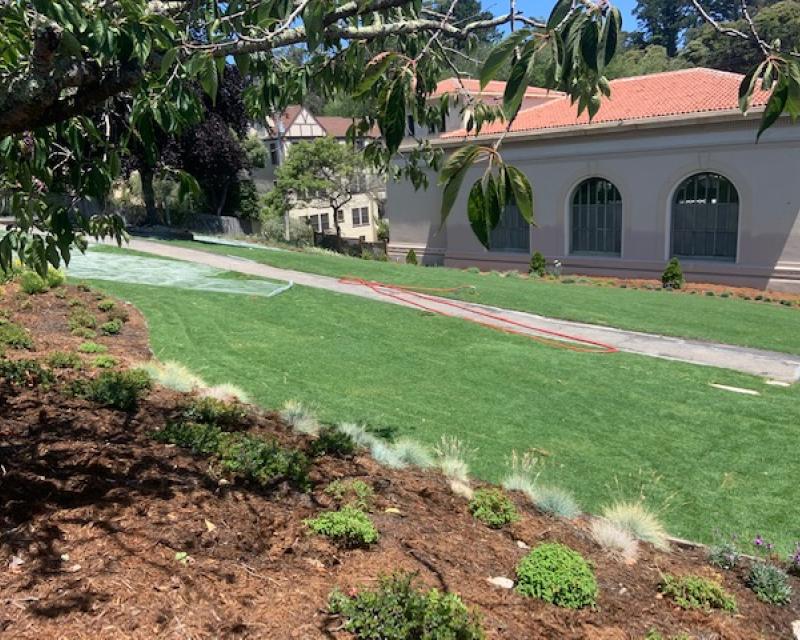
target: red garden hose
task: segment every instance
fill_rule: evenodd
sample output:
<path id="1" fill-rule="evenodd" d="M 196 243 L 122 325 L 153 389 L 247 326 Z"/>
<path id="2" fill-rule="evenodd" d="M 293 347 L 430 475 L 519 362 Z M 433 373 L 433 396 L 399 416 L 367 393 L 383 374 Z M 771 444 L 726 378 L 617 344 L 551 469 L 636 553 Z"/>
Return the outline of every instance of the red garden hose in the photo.
<path id="1" fill-rule="evenodd" d="M 452 300 L 427 294 L 434 293 L 453 293 L 468 287 L 443 288 L 433 288 L 415 287 L 389 284 L 352 277 L 346 277 L 339 280 L 344 284 L 365 286 L 377 294 L 432 313 L 449 317 L 457 317 L 505 333 L 524 336 L 550 346 L 588 353 L 617 353 L 618 349 L 610 345 L 584 338 L 534 326 Z M 511 326 L 507 328 L 487 322 L 483 322 L 444 312 L 426 305 L 418 300 L 433 302 L 457 309 Z M 518 330 L 513 327 L 535 332 L 542 335 L 534 335 Z"/>

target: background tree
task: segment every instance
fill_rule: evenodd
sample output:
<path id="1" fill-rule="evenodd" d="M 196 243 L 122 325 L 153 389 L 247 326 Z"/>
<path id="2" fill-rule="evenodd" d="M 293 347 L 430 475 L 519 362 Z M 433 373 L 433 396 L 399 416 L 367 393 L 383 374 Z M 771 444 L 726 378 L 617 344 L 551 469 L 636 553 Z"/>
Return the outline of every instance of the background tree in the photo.
<path id="1" fill-rule="evenodd" d="M 293 208 L 299 205 L 317 205 L 321 203 L 331 209 L 332 218 L 339 236 L 340 230 L 337 214 L 356 194 L 364 191 L 367 175 L 363 155 L 351 146 L 326 136 L 309 141 L 293 143 L 286 159 L 277 169 L 274 186 L 265 197 L 265 215 L 270 216 L 285 216 Z"/>

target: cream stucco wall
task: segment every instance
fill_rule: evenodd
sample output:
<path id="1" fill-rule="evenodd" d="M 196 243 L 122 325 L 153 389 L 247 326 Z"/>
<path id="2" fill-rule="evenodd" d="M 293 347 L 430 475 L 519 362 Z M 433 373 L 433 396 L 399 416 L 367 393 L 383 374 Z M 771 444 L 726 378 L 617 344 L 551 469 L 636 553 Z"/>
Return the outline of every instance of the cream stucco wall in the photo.
<path id="1" fill-rule="evenodd" d="M 507 141 L 502 148 L 505 160 L 526 172 L 535 190 L 536 227 L 531 230 L 531 251 L 540 250 L 548 260 L 561 259 L 567 271 L 594 274 L 653 277 L 660 274 L 669 255 L 670 204 L 676 187 L 685 178 L 697 172 L 714 171 L 727 177 L 735 184 L 740 198 L 738 253 L 735 263 L 699 260 L 681 262 L 691 280 L 800 290 L 800 128 L 781 122 L 755 143 L 756 119 L 730 118 L 700 118 L 690 124 L 622 129 L 610 127 L 555 133 Z M 388 210 L 392 225 L 391 256 L 400 260 L 410 248 L 428 257 L 428 261 L 454 266 L 477 265 L 487 269 L 527 268 L 529 254 L 488 252 L 475 240 L 465 215 L 468 187 L 463 188 L 445 228 L 439 231 L 440 188 L 415 193 L 410 183 L 391 183 L 388 192 Z M 569 204 L 577 184 L 592 176 L 604 177 L 617 185 L 623 200 L 622 256 L 570 256 L 568 244 Z M 467 186 L 483 171 L 478 167 L 464 181 Z"/>

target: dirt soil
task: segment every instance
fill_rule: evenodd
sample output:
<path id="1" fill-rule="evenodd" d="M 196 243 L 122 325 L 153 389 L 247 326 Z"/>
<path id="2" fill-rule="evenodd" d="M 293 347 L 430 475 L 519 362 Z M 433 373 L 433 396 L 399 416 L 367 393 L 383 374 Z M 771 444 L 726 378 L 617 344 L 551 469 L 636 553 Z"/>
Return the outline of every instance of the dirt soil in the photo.
<path id="1" fill-rule="evenodd" d="M 23 389 L 0 385 L 0 637 L 24 640 L 162 638 L 223 639 L 347 639 L 341 620 L 326 614 L 327 596 L 334 587 L 349 591 L 398 568 L 417 572 L 422 583 L 457 593 L 481 613 L 489 639 L 641 639 L 653 627 L 668 635 L 686 632 L 705 640 L 791 638 L 791 622 L 800 618 L 800 584 L 796 580 L 793 604 L 779 609 L 760 602 L 743 586 L 742 575 L 718 572 L 705 563 L 701 549 L 677 549 L 665 554 L 646 546 L 635 564 L 626 564 L 608 555 L 592 541 L 586 521 L 564 521 L 540 514 L 516 495 L 521 521 L 496 532 L 470 516 L 466 500 L 453 494 L 442 477 L 434 472 L 386 470 L 364 455 L 345 460 L 324 457 L 315 461 L 307 494 L 283 485 L 271 491 L 215 479 L 206 460 L 153 440 L 150 434 L 180 412 L 188 396 L 161 389 L 152 391 L 133 416 L 64 395 L 60 387 Z M 544 541 L 560 541 L 578 550 L 594 563 L 600 590 L 598 607 L 574 613 L 488 584 L 490 576 L 514 577 L 514 567 L 530 548 Z M 324 486 L 337 478 L 361 478 L 377 493 L 371 515 L 382 537 L 370 550 L 345 550 L 307 533 L 302 520 L 333 506 Z M 737 597 L 738 614 L 687 612 L 657 594 L 661 572 L 715 576 Z M 33 333 L 38 355 L 73 344 L 64 320 L 56 322 L 62 301 L 48 294 L 33 299 L 34 311 L 11 314 L 13 320 L 26 323 Z M 306 437 L 295 434 L 273 414 L 255 411 L 240 428 L 278 438 L 285 446 L 307 447 Z M 134 313 L 120 337 L 102 339 L 114 354 L 147 354 L 146 334 Z"/>

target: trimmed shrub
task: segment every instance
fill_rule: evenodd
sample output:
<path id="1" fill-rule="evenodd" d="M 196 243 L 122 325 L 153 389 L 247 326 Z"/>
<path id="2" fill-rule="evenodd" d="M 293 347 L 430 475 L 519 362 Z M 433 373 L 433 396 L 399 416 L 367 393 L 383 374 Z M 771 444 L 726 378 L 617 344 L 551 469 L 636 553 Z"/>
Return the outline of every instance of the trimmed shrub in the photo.
<path id="1" fill-rule="evenodd" d="M 612 554 L 628 562 L 633 562 L 636 558 L 638 554 L 638 541 L 632 536 L 630 532 L 620 527 L 616 524 L 602 519 L 596 519 L 592 521 L 591 531 L 592 536 L 596 543 Z"/>
<path id="2" fill-rule="evenodd" d="M 411 265 L 418 265 L 418 262 L 416 254 L 413 248 L 407 252 L 405 259 L 406 264 Z"/>
<path id="3" fill-rule="evenodd" d="M 26 294 L 33 295 L 41 294 L 47 291 L 48 287 L 46 282 L 40 275 L 33 271 L 24 271 L 19 278 L 20 287 Z"/>
<path id="4" fill-rule="evenodd" d="M 637 539 L 653 544 L 657 548 L 665 551 L 669 546 L 666 532 L 659 519 L 640 502 L 619 502 L 604 508 L 601 515 L 606 519 L 616 524 L 620 527 L 628 531 Z"/>
<path id="5" fill-rule="evenodd" d="M 33 343 L 29 333 L 25 328 L 4 318 L 0 318 L 0 348 L 7 346 L 17 349 L 27 349 L 29 350 L 33 348 Z"/>
<path id="6" fill-rule="evenodd" d="M 70 315 L 68 321 L 69 327 L 72 331 L 83 328 L 86 329 L 94 329 L 97 325 L 97 320 L 95 316 L 83 308 L 77 306 Z"/>
<path id="7" fill-rule="evenodd" d="M 538 251 L 533 253 L 530 263 L 529 274 L 540 277 L 544 277 L 546 274 L 546 261 L 542 253 Z"/>
<path id="8" fill-rule="evenodd" d="M 186 408 L 183 413 L 183 417 L 188 421 L 216 425 L 223 427 L 237 426 L 247 417 L 247 413 L 245 409 L 237 404 L 233 403 L 228 403 L 208 397 L 204 397 L 193 400 Z"/>
<path id="9" fill-rule="evenodd" d="M 113 320 L 117 320 L 124 324 L 129 321 L 129 316 L 128 312 L 124 307 L 120 306 L 116 306 L 107 312 L 108 318 L 113 321 Z"/>
<path id="10" fill-rule="evenodd" d="M 344 618 L 344 629 L 354 635 L 357 640 L 484 640 L 485 636 L 479 617 L 468 610 L 459 597 L 453 594 L 442 593 L 436 590 L 422 591 L 413 586 L 414 574 L 398 573 L 391 576 L 382 576 L 374 590 L 362 590 L 352 598 L 334 590 L 329 599 L 329 611 Z"/>
<path id="11" fill-rule="evenodd" d="M 353 547 L 368 546 L 378 541 L 380 535 L 368 515 L 361 510 L 351 505 L 346 505 L 341 510 L 324 512 L 315 518 L 308 519 L 304 521 L 309 530 L 318 535 L 324 536 L 344 546 Z"/>
<path id="12" fill-rule="evenodd" d="M 116 304 L 114 300 L 106 298 L 98 302 L 97 306 L 100 311 L 104 312 L 108 312 L 115 308 Z"/>
<path id="13" fill-rule="evenodd" d="M 15 360 L 11 361 L 0 358 L 0 378 L 13 385 L 19 386 L 32 387 L 51 384 L 55 381 L 52 373 L 35 360 Z"/>
<path id="14" fill-rule="evenodd" d="M 93 366 L 97 368 L 106 369 L 113 368 L 118 364 L 118 360 L 114 356 L 108 355 L 98 355 L 92 362 Z"/>
<path id="15" fill-rule="evenodd" d="M 469 504 L 469 510 L 473 516 L 491 528 L 498 529 L 509 523 L 517 521 L 519 517 L 514 504 L 500 489 L 480 489 L 475 492 L 473 497 Z"/>
<path id="16" fill-rule="evenodd" d="M 338 502 L 352 506 L 363 511 L 367 511 L 374 496 L 374 491 L 372 487 L 364 481 L 357 479 L 349 479 L 347 480 L 336 480 L 332 482 L 325 488 L 324 493 L 331 496 Z"/>
<path id="17" fill-rule="evenodd" d="M 312 442 L 309 448 L 310 454 L 314 456 L 331 455 L 339 457 L 345 457 L 352 456 L 356 450 L 356 444 L 350 436 L 331 425 L 324 425 L 320 430 L 318 437 Z"/>
<path id="18" fill-rule="evenodd" d="M 787 574 L 776 566 L 762 561 L 755 561 L 752 566 L 747 577 L 746 584 L 756 595 L 760 601 L 779 606 L 787 604 L 791 601 L 792 589 L 789 583 Z"/>
<path id="19" fill-rule="evenodd" d="M 129 412 L 135 409 L 139 400 L 151 387 L 150 379 L 144 371 L 137 369 L 123 371 L 104 371 L 96 378 L 89 380 L 79 380 L 74 383 L 72 389 L 74 395 L 85 398 L 102 405 Z"/>
<path id="20" fill-rule="evenodd" d="M 525 556 L 517 566 L 517 584 L 516 589 L 521 595 L 537 598 L 565 608 L 576 609 L 595 605 L 598 593 L 597 581 L 590 565 L 579 553 L 562 544 L 554 543 L 546 543 L 537 547 Z"/>
<path id="21" fill-rule="evenodd" d="M 51 353 L 46 360 L 47 364 L 52 368 L 57 369 L 79 369 L 82 365 L 82 361 L 79 356 L 73 353 L 56 351 Z"/>
<path id="22" fill-rule="evenodd" d="M 535 506 L 542 512 L 569 519 L 573 519 L 579 516 L 581 512 L 579 507 L 573 495 L 567 490 L 557 487 L 536 485 L 533 495 L 530 496 Z"/>
<path id="23" fill-rule="evenodd" d="M 102 334 L 107 335 L 116 335 L 120 333 L 122 329 L 123 325 L 122 321 L 117 318 L 104 323 L 100 327 Z"/>
<path id="24" fill-rule="evenodd" d="M 60 269 L 52 269 L 48 269 L 46 280 L 47 287 L 52 288 L 57 288 L 62 286 L 66 280 L 66 276 Z"/>
<path id="25" fill-rule="evenodd" d="M 685 281 L 681 266 L 678 258 L 674 257 L 669 261 L 664 270 L 661 277 L 662 287 L 670 289 L 681 289 L 683 286 Z"/>
<path id="26" fill-rule="evenodd" d="M 718 609 L 730 612 L 736 612 L 736 602 L 734 596 L 729 593 L 717 582 L 710 579 L 692 575 L 681 577 L 664 574 L 659 588 L 661 593 L 671 598 L 683 609 L 699 609 L 708 611 L 712 609 Z"/>
<path id="27" fill-rule="evenodd" d="M 106 346 L 92 342 L 85 342 L 78 346 L 78 351 L 82 353 L 87 353 L 91 354 L 100 353 L 104 353 L 108 350 Z"/>

